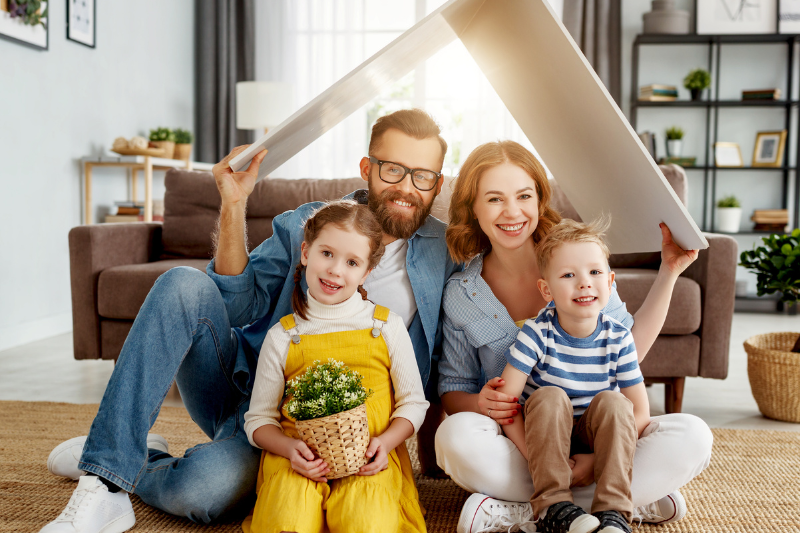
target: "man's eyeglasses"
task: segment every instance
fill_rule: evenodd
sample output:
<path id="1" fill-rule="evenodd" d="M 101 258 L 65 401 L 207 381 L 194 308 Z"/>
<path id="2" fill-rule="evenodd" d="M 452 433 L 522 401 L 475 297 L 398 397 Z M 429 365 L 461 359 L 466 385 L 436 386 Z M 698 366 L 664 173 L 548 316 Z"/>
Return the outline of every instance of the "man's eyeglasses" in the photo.
<path id="1" fill-rule="evenodd" d="M 379 165 L 379 176 L 381 180 L 387 183 L 394 184 L 402 182 L 406 175 L 411 174 L 412 183 L 414 187 L 421 191 L 428 191 L 433 189 L 443 174 L 425 169 L 412 169 L 395 162 L 379 160 L 373 156 L 369 156 L 369 161 Z"/>

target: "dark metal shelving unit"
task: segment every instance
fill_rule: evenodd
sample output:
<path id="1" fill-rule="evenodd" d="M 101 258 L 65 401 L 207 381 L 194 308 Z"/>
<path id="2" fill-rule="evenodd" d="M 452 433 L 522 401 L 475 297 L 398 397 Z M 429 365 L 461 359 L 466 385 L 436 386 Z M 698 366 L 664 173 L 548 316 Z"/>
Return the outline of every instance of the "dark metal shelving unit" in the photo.
<path id="1" fill-rule="evenodd" d="M 706 231 L 713 230 L 716 204 L 716 193 L 717 171 L 741 170 L 760 171 L 781 171 L 783 180 L 782 187 L 782 208 L 786 209 L 789 205 L 788 188 L 790 172 L 794 172 L 795 183 L 793 227 L 800 227 L 800 175 L 797 165 L 791 166 L 789 159 L 791 143 L 794 137 L 791 125 L 791 110 L 800 104 L 799 100 L 793 100 L 794 48 L 799 36 L 783 34 L 756 34 L 752 35 L 638 35 L 633 44 L 631 88 L 631 124 L 636 131 L 639 108 L 705 108 L 706 117 L 705 140 L 705 162 L 711 161 L 711 150 L 718 137 L 719 108 L 783 108 L 785 112 L 786 147 L 783 155 L 784 159 L 781 167 L 719 167 L 712 165 L 685 167 L 686 170 L 698 170 L 703 172 L 703 207 L 701 227 Z M 639 49 L 642 45 L 708 45 L 708 71 L 713 73 L 713 98 L 699 101 L 680 100 L 665 102 L 638 101 Z M 787 45 L 787 60 L 786 65 L 787 85 L 785 95 L 786 100 L 761 101 L 719 100 L 720 54 L 722 45 L 761 44 L 782 44 Z M 800 134 L 798 140 L 797 155 L 800 160 Z"/>

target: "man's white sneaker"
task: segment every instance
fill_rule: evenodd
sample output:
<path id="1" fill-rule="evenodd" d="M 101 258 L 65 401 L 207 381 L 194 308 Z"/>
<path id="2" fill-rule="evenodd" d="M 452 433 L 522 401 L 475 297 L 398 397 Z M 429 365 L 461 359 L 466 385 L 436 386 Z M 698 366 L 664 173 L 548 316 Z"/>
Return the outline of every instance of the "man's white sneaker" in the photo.
<path id="1" fill-rule="evenodd" d="M 640 524 L 643 522 L 657 524 L 661 524 L 679 521 L 686 515 L 687 509 L 685 500 L 679 491 L 675 491 L 659 500 L 650 504 L 633 509 L 632 520 L 638 520 Z"/>
<path id="2" fill-rule="evenodd" d="M 530 533 L 536 532 L 532 508 L 529 502 L 511 502 L 498 500 L 482 494 L 472 494 L 465 503 L 460 516 L 457 528 L 458 533 L 514 532 L 519 531 Z"/>
<path id="3" fill-rule="evenodd" d="M 128 494 L 122 490 L 112 494 L 97 476 L 81 476 L 77 485 L 64 511 L 53 521 L 43 527 L 39 533 L 122 533 L 133 527 L 135 523 L 134 512 Z"/>
<path id="4" fill-rule="evenodd" d="M 83 436 L 70 439 L 58 445 L 50 454 L 47 461 L 47 468 L 52 474 L 65 477 L 76 480 L 80 477 L 85 475 L 84 471 L 78 469 L 79 462 L 87 436 Z M 148 434 L 147 439 L 148 448 L 152 448 L 167 453 L 168 449 L 167 441 L 162 436 L 155 434 Z"/>

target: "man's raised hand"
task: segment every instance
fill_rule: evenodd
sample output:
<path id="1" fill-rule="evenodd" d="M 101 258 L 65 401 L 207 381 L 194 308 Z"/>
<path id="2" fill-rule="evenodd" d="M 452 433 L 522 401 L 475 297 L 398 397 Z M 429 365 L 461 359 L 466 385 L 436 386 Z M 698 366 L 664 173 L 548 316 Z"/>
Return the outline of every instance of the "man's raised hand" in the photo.
<path id="1" fill-rule="evenodd" d="M 229 165 L 230 160 L 246 149 L 250 145 L 243 145 L 235 148 L 224 158 L 212 168 L 213 174 L 224 205 L 244 205 L 248 197 L 253 191 L 258 174 L 259 167 L 268 150 L 263 150 L 254 156 L 247 168 L 238 172 L 234 172 Z"/>

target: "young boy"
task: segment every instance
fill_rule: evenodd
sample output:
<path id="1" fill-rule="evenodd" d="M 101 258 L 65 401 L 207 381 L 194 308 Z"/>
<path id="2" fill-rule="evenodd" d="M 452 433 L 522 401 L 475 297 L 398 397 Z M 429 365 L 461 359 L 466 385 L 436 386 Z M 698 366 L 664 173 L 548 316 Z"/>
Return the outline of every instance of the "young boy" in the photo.
<path id="1" fill-rule="evenodd" d="M 607 223 L 584 224 L 564 219 L 538 244 L 536 253 L 541 276 L 538 286 L 545 300 L 556 303 L 542 310 L 536 318 L 527 321 L 506 354 L 508 363 L 502 375 L 506 384 L 500 391 L 525 399 L 525 419 L 517 413 L 512 424 L 501 427 L 527 459 L 535 490 L 531 502 L 538 530 L 577 533 L 629 533 L 632 508 L 630 486 L 636 441 L 649 423 L 649 405 L 631 332 L 617 321 L 601 313 L 608 300 L 614 276 L 608 265 L 608 249 L 602 238 Z M 594 481 L 596 488 L 590 515 L 574 504 L 570 487 L 588 485 Z"/>

